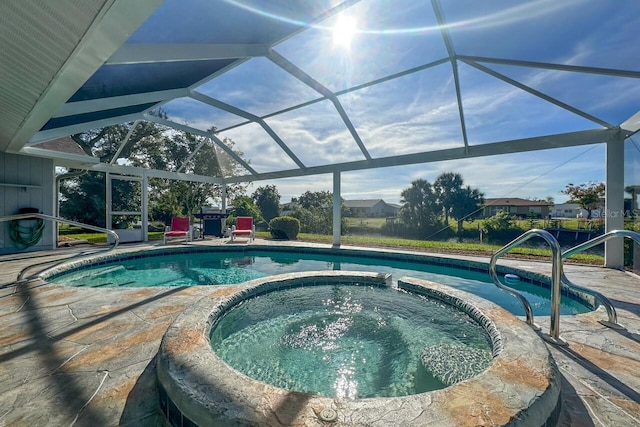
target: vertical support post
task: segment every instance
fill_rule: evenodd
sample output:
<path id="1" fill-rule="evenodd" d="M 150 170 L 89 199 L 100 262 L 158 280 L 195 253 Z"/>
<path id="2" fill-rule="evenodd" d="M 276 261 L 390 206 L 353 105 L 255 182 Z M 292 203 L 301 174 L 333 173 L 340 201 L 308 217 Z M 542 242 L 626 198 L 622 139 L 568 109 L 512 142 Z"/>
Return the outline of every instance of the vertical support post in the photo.
<path id="1" fill-rule="evenodd" d="M 606 177 L 605 208 L 605 232 L 624 229 L 624 138 L 621 136 L 617 136 L 608 141 L 606 145 Z M 605 267 L 620 269 L 624 267 L 624 246 L 622 237 L 616 237 L 605 242 Z"/>
<path id="2" fill-rule="evenodd" d="M 54 203 L 53 210 L 54 214 L 53 214 L 56 218 L 60 218 L 60 201 L 61 179 L 55 175 L 55 166 L 54 168 L 54 195 L 53 199 Z M 53 236 L 54 248 L 58 248 L 59 232 L 59 225 L 58 221 L 53 221 Z"/>
<path id="3" fill-rule="evenodd" d="M 547 233 L 552 252 L 553 261 L 552 266 L 552 285 L 550 313 L 550 330 L 549 334 L 551 338 L 559 343 L 562 342 L 559 335 L 560 331 L 560 324 L 561 287 L 563 267 L 563 262 L 559 245 L 552 235 Z M 551 243 L 555 241 L 555 245 Z"/>
<path id="4" fill-rule="evenodd" d="M 341 186 L 341 177 L 340 172 L 334 172 L 333 175 L 333 247 L 339 248 L 341 244 L 341 192 L 340 194 Z"/>
<path id="5" fill-rule="evenodd" d="M 226 230 L 226 224 L 227 202 L 227 188 L 225 183 L 223 183 L 221 187 L 221 212 L 222 216 L 221 221 L 221 230 L 223 234 L 223 236 Z"/>
<path id="6" fill-rule="evenodd" d="M 148 177 L 146 171 L 143 171 L 142 179 L 141 183 L 142 187 L 141 189 L 142 201 L 142 205 L 141 210 L 142 216 L 141 221 L 142 219 L 142 238 L 143 242 L 148 242 L 148 224 L 149 220 L 148 209 Z"/>
<path id="7" fill-rule="evenodd" d="M 106 214 L 106 220 L 105 229 L 112 230 L 112 188 L 111 175 L 108 171 L 105 175 L 105 192 Z"/>

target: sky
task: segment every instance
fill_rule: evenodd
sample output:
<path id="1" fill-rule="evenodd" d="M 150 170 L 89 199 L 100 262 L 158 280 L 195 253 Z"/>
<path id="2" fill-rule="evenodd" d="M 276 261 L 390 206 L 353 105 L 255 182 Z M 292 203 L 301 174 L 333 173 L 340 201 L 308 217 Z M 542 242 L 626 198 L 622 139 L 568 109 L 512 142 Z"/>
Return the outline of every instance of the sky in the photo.
<path id="1" fill-rule="evenodd" d="M 460 111 L 450 61 L 346 93 L 341 91 L 446 58 L 448 54 L 430 1 L 402 0 L 362 0 L 344 11 L 274 46 L 275 51 L 334 93 L 371 157 L 375 158 L 460 147 L 464 145 Z M 633 0 L 549 0 L 509 1 L 441 0 L 442 14 L 446 20 L 453 50 L 459 55 L 640 71 L 640 43 L 634 43 L 640 22 L 640 2 Z M 480 63 L 491 72 L 463 61 L 457 61 L 460 95 L 469 146 L 516 139 L 602 128 L 604 123 L 619 125 L 640 110 L 640 86 L 637 79 L 518 66 Z M 420 178 L 433 182 L 443 172 L 460 172 L 466 185 L 479 189 L 487 197 L 553 198 L 559 204 L 568 198 L 562 192 L 569 183 L 604 182 L 605 143 L 568 148 L 342 173 L 341 196 L 346 199 L 380 199 L 399 204 L 401 191 Z M 253 58 L 194 90 L 265 119 L 267 124 L 307 167 L 365 159 L 336 106 L 329 99 L 279 114 L 272 114 L 321 97 L 317 92 L 266 58 Z M 162 106 L 170 119 L 205 131 L 215 125 L 221 138 L 230 138 L 258 173 L 298 168 L 295 159 L 290 158 L 258 123 L 242 124 L 247 120 L 190 98 L 180 98 Z M 276 185 L 284 203 L 306 191 L 332 190 L 332 175 L 323 175 L 254 182 L 248 192 L 264 185 Z M 296 23 L 293 13 L 262 9 L 260 1 L 228 1 L 231 7 L 239 7 L 278 23 Z M 497 73 L 571 107 L 561 107 L 496 77 Z M 345 20 L 353 23 L 351 40 L 338 42 L 334 28 Z M 287 2 L 271 2 L 266 7 L 274 8 Z"/>
<path id="2" fill-rule="evenodd" d="M 605 148 L 604 143 L 576 148 L 556 149 L 538 153 L 535 157 L 540 157 L 534 160 L 530 153 L 484 157 L 480 158 L 352 172 L 342 172 L 341 177 L 341 196 L 345 199 L 382 199 L 389 203 L 400 204 L 401 191 L 411 186 L 411 182 L 417 179 L 424 179 L 433 183 L 439 175 L 445 172 L 459 172 L 464 180 L 464 184 L 480 190 L 486 198 L 517 197 L 531 199 L 545 199 L 552 196 L 555 203 L 563 203 L 569 198 L 563 191 L 568 183 L 605 182 L 605 176 L 603 160 Z M 333 179 L 331 174 L 324 175 L 254 182 L 248 189 L 251 193 L 258 187 L 266 185 L 275 185 L 282 197 L 281 201 L 286 202 L 306 191 L 332 191 Z"/>

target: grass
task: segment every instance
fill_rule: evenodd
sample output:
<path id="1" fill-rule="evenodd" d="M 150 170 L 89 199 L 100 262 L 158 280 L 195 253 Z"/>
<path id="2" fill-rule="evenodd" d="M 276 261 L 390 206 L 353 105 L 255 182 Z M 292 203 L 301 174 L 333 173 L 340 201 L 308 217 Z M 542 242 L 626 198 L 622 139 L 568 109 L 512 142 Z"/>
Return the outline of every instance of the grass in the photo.
<path id="1" fill-rule="evenodd" d="M 558 227 L 563 229 L 576 230 L 596 229 L 604 227 L 602 219 L 594 219 L 590 220 L 573 218 L 564 218 L 548 220 L 540 219 L 526 219 L 515 220 L 514 225 L 524 231 L 534 228 L 554 228 Z M 346 217 L 346 223 L 349 228 L 361 231 L 376 233 L 386 224 L 386 218 L 358 218 Z M 484 227 L 485 219 L 476 219 L 478 220 L 466 221 L 463 222 L 463 228 L 467 231 L 474 231 Z M 449 226 L 453 231 L 457 230 L 457 222 L 453 219 L 449 219 Z"/>
<path id="2" fill-rule="evenodd" d="M 395 249 L 441 253 L 488 256 L 500 249 L 503 245 L 498 245 L 475 243 L 464 243 L 444 241 L 437 241 L 417 240 L 386 237 L 354 236 L 342 236 L 341 242 L 346 245 Z M 60 230 L 60 241 L 71 240 L 85 240 L 94 244 L 105 244 L 108 236 L 104 233 L 88 233 L 78 229 L 66 227 Z M 531 259 L 550 260 L 552 253 L 550 249 L 518 247 L 508 252 L 505 257 L 514 257 Z M 311 242 L 331 244 L 333 239 L 331 235 L 300 233 L 297 240 L 305 242 Z M 602 265 L 604 261 L 602 256 L 582 253 L 572 256 L 569 261 L 591 264 Z M 153 241 L 162 239 L 164 232 L 148 232 L 149 240 Z M 258 231 L 255 236 L 268 240 L 272 239 L 270 233 Z M 374 218 L 365 220 L 386 220 Z"/>
<path id="3" fill-rule="evenodd" d="M 381 237 L 357 236 L 342 236 L 341 242 L 346 245 L 420 251 L 442 253 L 471 255 L 490 256 L 503 246 L 497 245 L 474 243 L 463 243 L 443 241 L 431 241 Z M 517 247 L 508 252 L 505 257 L 514 257 L 532 259 L 551 260 L 552 253 L 550 249 L 545 249 L 521 247 Z M 591 264 L 602 265 L 604 261 L 603 256 L 581 253 L 571 257 L 569 261 Z M 297 240 L 301 241 L 332 244 L 332 236 L 317 234 L 300 233 Z M 265 239 L 271 239 L 269 232 L 256 232 L 257 237 Z"/>
<path id="4" fill-rule="evenodd" d="M 107 233 L 81 232 L 83 231 L 75 232 L 71 233 L 64 233 L 60 232 L 59 241 L 63 242 L 71 240 L 85 240 L 89 242 L 95 244 L 105 244 L 107 241 Z M 162 240 L 163 236 L 163 232 L 148 232 L 149 240 Z"/>
<path id="5" fill-rule="evenodd" d="M 347 226 L 351 228 L 365 228 L 377 230 L 381 229 L 386 223 L 386 218 L 358 218 L 346 217 L 346 222 Z"/>

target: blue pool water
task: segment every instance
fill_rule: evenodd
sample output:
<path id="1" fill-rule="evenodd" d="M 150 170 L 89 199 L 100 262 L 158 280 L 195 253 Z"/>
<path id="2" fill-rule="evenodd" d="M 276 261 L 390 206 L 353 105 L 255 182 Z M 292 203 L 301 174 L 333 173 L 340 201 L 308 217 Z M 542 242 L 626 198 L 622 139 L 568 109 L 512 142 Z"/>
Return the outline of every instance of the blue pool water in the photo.
<path id="1" fill-rule="evenodd" d="M 390 273 L 395 280 L 407 276 L 434 281 L 466 291 L 492 301 L 517 315 L 524 315 L 524 310 L 516 298 L 497 288 L 490 280 L 488 273 L 451 268 L 422 263 L 355 256 L 340 256 L 311 253 L 273 252 L 248 250 L 243 252 L 228 252 L 220 251 L 185 253 L 127 259 L 59 275 L 48 280 L 52 282 L 72 286 L 101 287 L 138 287 L 220 285 L 235 284 L 250 280 L 283 273 L 331 270 L 342 270 Z M 549 315 L 549 290 L 523 281 L 510 286 L 522 292 L 530 302 L 536 315 Z M 573 314 L 587 312 L 589 308 L 569 298 L 562 298 L 561 314 Z"/>
<path id="2" fill-rule="evenodd" d="M 348 399 L 401 396 L 439 389 L 472 377 L 486 369 L 492 361 L 492 348 L 484 329 L 464 312 L 438 301 L 388 287 L 341 284 L 303 287 L 279 290 L 243 301 L 226 313 L 213 327 L 210 336 L 211 346 L 218 356 L 233 368 L 250 377 L 287 390 Z M 446 360 L 455 359 L 455 363 L 442 363 Z"/>

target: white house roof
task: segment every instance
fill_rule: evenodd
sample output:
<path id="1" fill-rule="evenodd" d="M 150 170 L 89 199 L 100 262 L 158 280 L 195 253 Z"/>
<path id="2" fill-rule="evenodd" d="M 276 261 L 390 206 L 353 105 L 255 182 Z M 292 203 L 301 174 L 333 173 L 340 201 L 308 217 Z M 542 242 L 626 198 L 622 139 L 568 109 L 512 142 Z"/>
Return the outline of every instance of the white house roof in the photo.
<path id="1" fill-rule="evenodd" d="M 272 0 L 268 2 L 253 0 L 85 0 L 81 2 L 33 0 L 0 2 L 0 152 L 24 153 L 54 158 L 57 163 L 75 167 L 134 174 L 142 171 L 87 156 L 70 155 L 40 143 L 110 125 L 151 121 L 208 138 L 225 161 L 241 166 L 231 175 L 199 178 L 211 182 L 239 182 L 373 168 L 599 143 L 630 136 L 640 128 L 639 109 L 640 43 L 636 43 L 640 2 L 629 0 L 611 1 L 403 0 L 394 1 L 372 0 Z M 336 24 L 349 18 L 358 21 L 356 36 L 350 50 L 333 43 Z M 148 175 L 184 179 L 177 170 L 147 171 Z M 240 158 L 228 143 L 229 138 L 244 155 Z M 168 115 L 166 119 L 153 114 L 161 109 Z M 503 126 L 508 122 L 518 122 L 518 128 Z"/>

